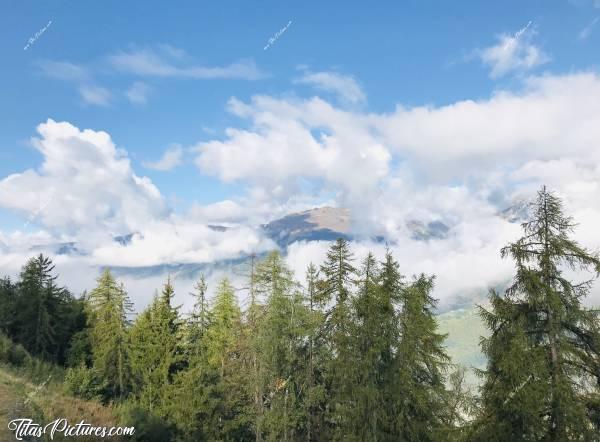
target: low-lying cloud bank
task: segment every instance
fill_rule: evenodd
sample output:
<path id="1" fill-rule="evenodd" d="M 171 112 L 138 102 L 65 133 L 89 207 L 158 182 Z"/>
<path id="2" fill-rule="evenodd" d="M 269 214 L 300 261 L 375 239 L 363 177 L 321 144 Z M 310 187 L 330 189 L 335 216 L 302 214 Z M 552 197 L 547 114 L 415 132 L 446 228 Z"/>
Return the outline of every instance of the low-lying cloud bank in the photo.
<path id="1" fill-rule="evenodd" d="M 197 144 L 193 149 L 199 172 L 245 185 L 245 193 L 208 206 L 193 204 L 187 213 L 173 214 L 160 191 L 149 178 L 135 174 L 126 151 L 118 149 L 108 133 L 89 129 L 82 130 L 69 123 L 50 120 L 38 126 L 38 136 L 31 141 L 44 160 L 38 169 L 17 172 L 0 180 L 0 207 L 23 215 L 36 227 L 0 233 L 0 273 L 15 274 L 36 246 L 73 242 L 80 254 L 60 255 L 55 259 L 66 280 L 70 269 L 77 280 L 87 267 L 92 275 L 79 285 L 89 288 L 97 269 L 107 265 L 137 268 L 165 264 L 215 263 L 269 250 L 277 246 L 260 230 L 260 224 L 291 212 L 329 203 L 352 209 L 357 259 L 369 248 L 381 257 L 384 245 L 371 239 L 380 236 L 388 241 L 407 275 L 423 272 L 438 274 L 436 295 L 449 303 L 458 297 L 471 297 L 507 280 L 513 271 L 510 261 L 500 260 L 499 248 L 520 234 L 519 226 L 498 216 L 499 211 L 532 194 L 544 183 L 564 198 L 568 212 L 579 222 L 575 238 L 592 249 L 600 247 L 600 88 L 600 77 L 592 71 L 571 74 L 528 77 L 518 91 L 497 91 L 484 100 L 467 100 L 436 107 L 398 107 L 390 114 L 374 114 L 334 105 L 318 97 L 297 100 L 258 95 L 246 103 L 232 97 L 227 108 L 241 120 L 239 127 L 230 127 L 223 138 Z M 324 242 L 291 244 L 287 259 L 301 280 L 308 262 L 320 262 L 327 246 Z M 412 220 L 443 223 L 449 227 L 447 238 L 416 241 L 406 226 Z M 138 278 L 139 290 L 138 299 L 150 299 L 149 287 Z M 115 237 L 130 234 L 126 243 L 115 242 Z M 181 277 L 181 292 L 192 283 Z M 591 302 L 600 303 L 597 290 Z"/>

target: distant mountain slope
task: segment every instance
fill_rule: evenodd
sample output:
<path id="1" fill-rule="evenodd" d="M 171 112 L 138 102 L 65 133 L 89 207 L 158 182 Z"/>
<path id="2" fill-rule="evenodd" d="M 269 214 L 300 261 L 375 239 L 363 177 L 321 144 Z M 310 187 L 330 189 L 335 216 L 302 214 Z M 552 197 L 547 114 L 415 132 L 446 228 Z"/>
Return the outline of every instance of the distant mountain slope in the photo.
<path id="1" fill-rule="evenodd" d="M 521 223 L 527 221 L 531 216 L 531 209 L 529 201 L 525 199 L 519 199 L 514 201 L 512 205 L 503 210 L 498 213 L 499 216 L 509 222 L 514 223 Z"/>
<path id="2" fill-rule="evenodd" d="M 271 222 L 262 226 L 266 234 L 276 242 L 281 248 L 297 241 L 334 240 L 341 237 L 349 239 L 349 234 L 351 226 L 350 221 L 350 211 L 344 208 L 322 207 L 288 215 L 280 219 Z"/>
<path id="3" fill-rule="evenodd" d="M 453 363 L 459 364 L 468 369 L 466 379 L 469 385 L 479 385 L 479 379 L 475 374 L 474 368 L 482 369 L 485 368 L 486 359 L 482 353 L 479 344 L 481 337 L 489 334 L 482 321 L 475 306 L 446 312 L 437 316 L 440 332 L 448 335 L 445 343 L 448 353 L 451 357 Z"/>
<path id="4" fill-rule="evenodd" d="M 263 233 L 274 241 L 285 255 L 288 246 L 299 241 L 332 241 L 341 237 L 350 240 L 356 239 L 352 232 L 352 214 L 348 208 L 320 207 L 296 213 L 292 213 L 260 226 Z M 212 270 L 232 268 L 244 264 L 250 256 L 243 254 L 236 258 L 207 263 L 185 263 L 169 262 L 158 265 L 129 267 L 112 267 L 118 276 L 129 276 L 140 278 L 171 273 L 184 278 L 195 278 L 202 272 L 208 273 Z M 409 218 L 405 223 L 412 239 L 419 241 L 433 241 L 442 240 L 451 235 L 452 228 L 438 220 L 428 222 Z M 85 252 L 79 249 L 77 242 L 59 242 L 35 246 L 28 250 L 34 253 L 53 253 L 57 255 L 85 256 Z M 528 215 L 526 201 L 517 200 L 513 205 L 496 214 L 510 222 L 522 222 Z M 134 234 L 130 233 L 113 237 L 113 241 L 125 247 L 131 244 Z M 208 225 L 207 227 L 218 232 L 227 231 L 230 227 L 218 225 Z M 389 239 L 381 236 L 371 238 L 380 243 Z M 4 244 L 0 242 L 0 252 Z M 467 306 L 468 302 L 460 303 Z M 459 309 L 462 305 L 456 305 Z"/>
<path id="5" fill-rule="evenodd" d="M 298 213 L 293 213 L 262 226 L 267 235 L 283 248 L 297 241 L 334 240 L 341 237 L 352 240 L 353 235 L 351 234 L 352 220 L 350 210 L 346 208 L 322 207 Z M 424 222 L 419 220 L 408 220 L 406 225 L 413 239 L 422 241 L 446 238 L 450 228 L 441 221 Z M 373 238 L 378 241 L 385 241 L 386 238 L 379 237 Z"/>

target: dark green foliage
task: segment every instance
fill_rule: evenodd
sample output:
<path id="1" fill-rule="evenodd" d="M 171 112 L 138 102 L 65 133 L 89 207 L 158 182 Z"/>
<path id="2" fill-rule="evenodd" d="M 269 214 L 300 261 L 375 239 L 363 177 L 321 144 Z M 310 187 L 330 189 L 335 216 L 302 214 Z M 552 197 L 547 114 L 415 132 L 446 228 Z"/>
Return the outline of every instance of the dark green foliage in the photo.
<path id="1" fill-rule="evenodd" d="M 354 346 L 356 354 L 360 355 L 355 364 L 356 378 L 353 394 L 355 399 L 354 417 L 353 421 L 357 423 L 356 432 L 362 440 L 367 441 L 380 439 L 386 411 L 380 408 L 384 405 L 382 387 L 384 387 L 383 378 L 392 359 L 390 343 L 387 338 L 384 325 L 389 325 L 388 313 L 393 319 L 393 305 L 387 305 L 383 298 L 384 292 L 380 285 L 380 275 L 378 264 L 373 255 L 369 253 L 362 264 L 357 282 L 357 293 L 354 303 L 355 317 L 353 334 L 355 339 Z"/>
<path id="2" fill-rule="evenodd" d="M 67 295 L 65 290 L 57 287 L 55 283 L 56 276 L 51 275 L 54 267 L 49 259 L 40 255 L 27 263 L 21 273 L 16 304 L 16 310 L 19 315 L 14 327 L 19 331 L 15 337 L 17 342 L 21 343 L 32 353 L 44 359 L 57 359 L 57 337 L 59 324 L 57 320 L 61 310 L 63 300 Z"/>
<path id="3" fill-rule="evenodd" d="M 76 367 L 82 365 L 89 367 L 92 365 L 92 348 L 91 346 L 89 329 L 87 328 L 76 333 L 72 336 L 66 358 L 65 365 L 69 367 Z"/>
<path id="4" fill-rule="evenodd" d="M 97 399 L 101 397 L 101 387 L 98 378 L 92 369 L 87 367 L 83 363 L 79 366 L 73 367 L 67 369 L 65 374 L 64 385 L 66 391 L 70 394 L 77 397 L 88 400 Z"/>
<path id="5" fill-rule="evenodd" d="M 502 296 L 493 291 L 490 298 L 491 310 L 481 309 L 481 314 L 493 334 L 490 338 L 482 340 L 482 347 L 489 360 L 487 370 L 483 373 L 485 381 L 482 390 L 482 412 L 475 428 L 475 439 L 489 441 L 488 435 L 493 434 L 496 440 L 592 440 L 600 434 L 597 415 L 597 406 L 600 396 L 600 327 L 598 312 L 584 308 L 581 301 L 589 292 L 591 281 L 573 282 L 564 274 L 566 270 L 590 270 L 598 275 L 600 263 L 596 254 L 588 252 L 568 237 L 574 227 L 572 220 L 564 215 L 561 201 L 543 187 L 533 207 L 533 219 L 523 225 L 524 234 L 522 238 L 502 249 L 502 256 L 510 256 L 515 262 L 517 271 L 514 282 Z"/>
<path id="6" fill-rule="evenodd" d="M 131 389 L 131 369 L 129 361 L 128 315 L 132 310 L 132 305 L 122 285 L 119 286 L 107 268 L 98 279 L 98 286 L 91 291 L 87 302 L 89 317 L 89 334 L 92 350 L 93 369 L 98 377 L 104 391 L 105 400 L 124 397 Z"/>
<path id="7" fill-rule="evenodd" d="M 342 439 L 353 433 L 352 429 L 356 424 L 354 413 L 356 406 L 354 398 L 354 390 L 357 380 L 355 369 L 355 352 L 353 336 L 354 314 L 352 307 L 351 291 L 358 273 L 352 264 L 353 258 L 348 242 L 344 239 L 338 239 L 331 247 L 327 254 L 326 259 L 320 270 L 323 279 L 319 282 L 318 302 L 325 306 L 325 320 L 321 331 L 327 350 L 327 358 L 324 362 L 324 378 L 327 394 L 330 399 L 326 411 L 326 421 L 332 432 L 327 437 Z"/>
<path id="8" fill-rule="evenodd" d="M 356 354 L 361 356 L 356 358 L 356 366 L 357 378 L 354 393 L 357 399 L 357 405 L 355 411 L 356 431 L 362 441 L 384 440 L 393 434 L 391 424 L 393 417 L 391 411 L 395 408 L 389 393 L 397 380 L 396 360 L 400 336 L 396 311 L 399 307 L 401 293 L 403 289 L 402 278 L 398 270 L 398 266 L 388 252 L 385 261 L 380 265 L 370 253 L 363 263 L 357 283 L 357 295 L 355 301 L 356 320 L 355 325 L 355 342 Z"/>
<path id="9" fill-rule="evenodd" d="M 0 362 L 3 363 L 13 365 L 19 367 L 25 365 L 29 360 L 31 358 L 28 352 L 24 349 L 22 345 L 16 344 L 10 339 L 6 336 L 0 333 Z"/>
<path id="10" fill-rule="evenodd" d="M 19 375 L 23 376 L 35 383 L 46 382 L 50 379 L 54 381 L 60 381 L 63 377 L 63 372 L 60 367 L 32 356 L 22 345 L 16 344 L 8 337 L 0 333 L 0 365 L 6 366 L 10 369 L 17 371 Z"/>
<path id="11" fill-rule="evenodd" d="M 144 442 L 163 442 L 174 441 L 176 432 L 173 424 L 169 423 L 160 417 L 153 414 L 146 409 L 134 402 L 125 402 L 119 407 L 118 411 L 121 425 L 135 428 L 134 436 L 128 436 L 128 440 Z M 187 439 L 190 440 L 198 440 L 196 439 Z"/>
<path id="12" fill-rule="evenodd" d="M 200 279 L 194 286 L 194 292 L 189 294 L 194 298 L 194 303 L 193 308 L 186 325 L 186 341 L 187 351 L 189 355 L 196 355 L 202 351 L 203 338 L 210 324 L 210 313 L 207 294 L 207 286 L 204 275 L 201 275 Z"/>
<path id="13" fill-rule="evenodd" d="M 304 402 L 305 432 L 307 441 L 322 440 L 327 431 L 325 420 L 325 412 L 327 408 L 327 400 L 324 377 L 325 371 L 325 363 L 328 354 L 325 340 L 321 334 L 325 318 L 322 307 L 318 301 L 318 295 L 319 275 L 316 267 L 311 263 L 307 269 L 306 278 L 305 300 L 308 310 L 308 320 L 306 330 L 308 341 L 306 371 L 306 390 Z"/>
<path id="14" fill-rule="evenodd" d="M 172 381 L 182 362 L 181 341 L 180 329 L 181 325 L 178 314 L 178 307 L 172 306 L 174 293 L 170 278 L 164 286 L 162 293 L 155 297 L 151 305 L 139 315 L 131 330 L 130 337 L 130 351 L 131 369 L 134 395 L 142 406 L 156 415 L 164 417 L 167 412 L 166 393 Z"/>
<path id="15" fill-rule="evenodd" d="M 57 276 L 53 274 L 54 266 L 49 258 L 40 255 L 29 260 L 22 270 L 18 281 L 13 284 L 9 278 L 0 279 L 0 329 L 16 342 L 21 344 L 33 355 L 48 361 L 63 364 L 66 358 L 72 336 L 82 330 L 85 326 L 86 319 L 82 301 L 74 298 L 67 289 L 57 286 L 56 282 Z"/>
<path id="16" fill-rule="evenodd" d="M 219 285 L 211 312 L 212 321 L 206 332 L 205 368 L 207 376 L 213 376 L 214 384 L 208 386 L 210 398 L 208 413 L 212 418 L 213 425 L 208 430 L 208 440 L 214 440 L 217 435 L 226 440 L 242 440 L 251 434 L 250 425 L 251 414 L 249 412 L 250 397 L 247 391 L 247 381 L 244 371 L 241 357 L 240 338 L 242 323 L 241 312 L 233 288 L 227 279 L 223 279 Z"/>
<path id="17" fill-rule="evenodd" d="M 15 320 L 16 295 L 16 286 L 8 276 L 4 278 L 0 279 L 0 332 L 12 336 L 13 332 Z"/>
<path id="18" fill-rule="evenodd" d="M 264 436 L 268 440 L 288 440 L 296 438 L 304 431 L 306 417 L 304 411 L 306 378 L 300 374 L 306 373 L 306 339 L 309 315 L 298 286 L 293 281 L 292 273 L 286 266 L 278 252 L 272 252 L 257 266 L 256 279 L 258 290 L 265 298 L 265 308 L 258 325 L 256 340 L 260 370 L 259 377 L 263 414 L 262 418 Z"/>
<path id="19" fill-rule="evenodd" d="M 435 441 L 440 439 L 448 430 L 447 424 L 445 373 L 449 359 L 443 346 L 445 336 L 436 332 L 437 324 L 433 312 L 436 302 L 431 296 L 434 278 L 421 275 L 404 290 L 404 298 L 399 318 L 401 340 L 399 344 L 397 359 L 397 376 L 394 391 L 398 412 L 394 420 L 393 434 L 401 434 L 401 440 Z"/>

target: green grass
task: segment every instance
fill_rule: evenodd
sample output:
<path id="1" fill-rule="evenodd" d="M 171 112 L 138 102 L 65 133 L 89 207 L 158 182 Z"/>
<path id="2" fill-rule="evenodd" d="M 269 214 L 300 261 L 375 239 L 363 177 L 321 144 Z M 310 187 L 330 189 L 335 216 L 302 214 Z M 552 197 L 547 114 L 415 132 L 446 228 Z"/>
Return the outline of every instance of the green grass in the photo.
<path id="1" fill-rule="evenodd" d="M 39 423 L 46 424 L 60 418 L 66 418 L 71 425 L 83 420 L 96 426 L 104 426 L 109 427 L 117 425 L 117 420 L 111 407 L 106 407 L 95 401 L 85 401 L 65 394 L 61 384 L 52 381 L 45 383 L 36 384 L 19 375 L 15 368 L 0 365 L 0 441 L 10 441 L 15 440 L 13 433 L 8 430 L 8 421 L 17 418 L 30 418 Z M 69 440 L 74 440 L 61 434 L 56 436 L 54 441 Z M 98 440 L 98 438 L 84 438 L 80 437 L 76 440 Z M 104 440 L 118 440 L 117 438 L 109 439 Z"/>

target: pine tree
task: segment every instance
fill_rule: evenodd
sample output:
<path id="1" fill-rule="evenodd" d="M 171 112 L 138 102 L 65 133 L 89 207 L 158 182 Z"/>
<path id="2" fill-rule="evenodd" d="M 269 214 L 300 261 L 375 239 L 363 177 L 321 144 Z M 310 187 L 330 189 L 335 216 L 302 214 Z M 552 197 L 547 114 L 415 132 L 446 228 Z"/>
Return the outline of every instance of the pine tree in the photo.
<path id="1" fill-rule="evenodd" d="M 41 358 L 57 362 L 63 362 L 70 337 L 71 322 L 68 316 L 70 304 L 73 299 L 68 290 L 56 285 L 57 276 L 52 274 L 55 268 L 50 259 L 41 255 L 29 260 L 22 270 L 17 287 L 17 296 L 14 308 L 15 316 L 13 320 L 14 339 L 21 344 L 33 354 Z"/>
<path id="2" fill-rule="evenodd" d="M 404 277 L 400 272 L 398 263 L 388 249 L 384 260 L 380 263 L 379 282 L 379 298 L 376 311 L 379 319 L 373 318 L 369 321 L 380 321 L 381 325 L 380 331 L 379 351 L 372 354 L 379 357 L 378 373 L 382 389 L 380 406 L 384 413 L 380 413 L 378 426 L 381 433 L 386 435 L 382 440 L 397 437 L 396 426 L 396 417 L 399 410 L 399 403 L 396 391 L 397 385 L 401 382 L 398 367 L 402 362 L 399 356 L 399 347 L 401 339 L 401 326 L 399 317 L 405 297 L 406 284 L 404 282 Z"/>
<path id="3" fill-rule="evenodd" d="M 589 310 L 582 306 L 582 301 L 589 292 L 592 281 L 574 282 L 567 277 L 565 270 L 590 270 L 599 275 L 600 261 L 597 255 L 589 252 L 570 238 L 574 225 L 572 219 L 564 214 L 561 200 L 543 187 L 532 205 L 532 220 L 523 224 L 524 236 L 501 250 L 502 257 L 512 257 L 516 265 L 516 275 L 513 283 L 502 296 L 492 290 L 490 298 L 491 310 L 481 309 L 482 316 L 491 331 L 491 337 L 482 340 L 482 348 L 488 359 L 482 390 L 482 411 L 476 427 L 475 440 L 595 440 L 600 432 L 598 416 L 600 400 L 600 324 L 597 310 Z"/>
<path id="4" fill-rule="evenodd" d="M 130 323 L 128 316 L 132 311 L 132 304 L 122 284 L 119 286 L 107 268 L 97 280 L 97 287 L 90 292 L 87 302 L 89 313 L 90 340 L 92 348 L 93 369 L 102 382 L 106 399 L 122 398 L 130 391 L 130 372 L 128 334 L 128 327 Z"/>
<path id="5" fill-rule="evenodd" d="M 264 378 L 260 355 L 261 349 L 261 344 L 258 338 L 260 325 L 265 313 L 265 305 L 261 301 L 260 287 L 257 281 L 257 272 L 258 268 L 256 254 L 251 254 L 249 262 L 249 268 L 245 275 L 248 282 L 247 289 L 249 305 L 244 314 L 240 337 L 240 349 L 245 372 L 247 377 L 246 382 L 247 389 L 252 398 L 250 413 L 253 424 L 254 438 L 256 442 L 261 442 L 263 438 L 263 423 L 265 411 L 264 394 Z"/>
<path id="6" fill-rule="evenodd" d="M 381 270 L 373 255 L 369 253 L 363 263 L 358 281 L 358 291 L 355 303 L 356 317 L 355 334 L 357 354 L 356 370 L 358 375 L 356 388 L 357 404 L 355 421 L 360 423 L 356 430 L 362 441 L 385 440 L 390 434 L 389 420 L 393 419 L 388 399 L 388 393 L 394 386 L 396 380 L 393 376 L 394 357 L 399 341 L 399 331 L 397 325 L 396 309 L 402 288 L 402 278 L 397 269 L 397 264 L 388 251 Z"/>
<path id="7" fill-rule="evenodd" d="M 397 376 L 394 391 L 396 405 L 394 411 L 395 418 L 392 432 L 398 440 L 413 441 L 434 441 L 442 439 L 447 436 L 447 393 L 445 385 L 445 373 L 450 359 L 446 353 L 443 344 L 446 336 L 437 332 L 437 323 L 433 312 L 437 302 L 431 295 L 435 278 L 420 275 L 404 290 L 402 308 L 398 316 L 401 337 L 396 357 Z"/>
<path id="8" fill-rule="evenodd" d="M 17 286 L 11 281 L 10 277 L 5 277 L 0 280 L 0 333 L 3 333 L 9 336 L 13 336 L 14 330 L 13 326 L 15 319 L 17 295 Z"/>
<path id="9" fill-rule="evenodd" d="M 351 295 L 351 291 L 356 275 L 356 270 L 351 263 L 353 259 L 347 240 L 339 238 L 329 249 L 325 263 L 320 267 L 323 278 L 320 282 L 317 301 L 326 306 L 325 319 L 322 332 L 324 341 L 327 345 L 330 356 L 325 363 L 325 382 L 327 387 L 329 402 L 326 411 L 326 420 L 334 433 L 324 436 L 339 440 L 347 440 L 350 436 L 357 437 L 351 432 L 355 425 L 353 418 L 353 412 L 356 405 L 354 398 L 354 389 L 356 384 L 355 361 L 356 356 L 353 339 L 353 315 Z"/>
<path id="10" fill-rule="evenodd" d="M 314 440 L 322 440 L 325 432 L 325 413 L 327 401 L 324 378 L 324 361 L 326 361 L 326 346 L 320 334 L 325 318 L 322 310 L 323 306 L 317 301 L 318 295 L 319 276 L 317 268 L 312 263 L 307 267 L 306 278 L 306 291 L 305 300 L 308 310 L 307 334 L 308 338 L 308 359 L 306 379 L 306 391 L 304 403 L 304 411 L 306 423 L 306 440 L 310 442 Z"/>
<path id="11" fill-rule="evenodd" d="M 256 276 L 257 290 L 266 298 L 265 311 L 259 325 L 256 339 L 259 352 L 260 377 L 259 382 L 264 395 L 261 402 L 265 405 L 264 416 L 264 432 L 266 440 L 292 440 L 300 434 L 304 425 L 303 404 L 304 396 L 300 393 L 305 390 L 305 377 L 298 374 L 305 373 L 306 336 L 309 317 L 307 309 L 303 304 L 298 285 L 294 282 L 292 273 L 286 266 L 278 252 L 271 252 L 257 267 Z"/>
<path id="12" fill-rule="evenodd" d="M 148 411 L 160 417 L 165 417 L 168 413 L 168 391 L 177 371 L 181 369 L 182 357 L 180 328 L 181 324 L 178 313 L 178 307 L 173 306 L 174 290 L 169 277 L 160 295 L 155 297 L 152 303 L 137 319 L 133 325 L 130 335 L 131 339 L 130 351 L 131 357 L 131 365 L 134 382 L 134 394 L 140 404 Z"/>
<path id="13" fill-rule="evenodd" d="M 187 324 L 188 334 L 188 345 L 191 349 L 190 354 L 196 354 L 201 351 L 202 339 L 206 332 L 210 323 L 209 306 L 207 296 L 207 284 L 204 275 L 202 274 L 199 280 L 194 286 L 194 292 L 189 294 L 194 298 L 194 304 Z"/>
<path id="14" fill-rule="evenodd" d="M 206 368 L 208 375 L 214 377 L 208 391 L 209 399 L 209 408 L 204 412 L 208 419 L 204 425 L 208 440 L 249 440 L 253 435 L 251 430 L 252 408 L 252 402 L 248 387 L 248 373 L 244 371 L 244 367 L 241 357 L 240 338 L 242 321 L 241 312 L 233 288 L 227 279 L 223 279 L 218 286 L 213 306 L 210 313 L 212 320 L 206 334 Z"/>
<path id="15" fill-rule="evenodd" d="M 74 351 L 73 347 L 82 344 L 81 340 L 81 336 L 87 335 L 87 318 L 85 297 L 76 298 L 71 295 L 72 294 L 65 289 L 63 301 L 59 305 L 59 318 L 57 318 L 56 330 L 58 341 L 57 350 L 58 356 L 56 362 L 62 365 L 68 364 L 69 358 L 73 355 Z M 88 345 L 87 347 L 79 347 L 80 355 L 84 360 L 91 358 L 91 350 Z"/>

